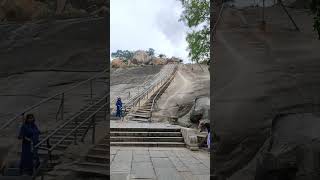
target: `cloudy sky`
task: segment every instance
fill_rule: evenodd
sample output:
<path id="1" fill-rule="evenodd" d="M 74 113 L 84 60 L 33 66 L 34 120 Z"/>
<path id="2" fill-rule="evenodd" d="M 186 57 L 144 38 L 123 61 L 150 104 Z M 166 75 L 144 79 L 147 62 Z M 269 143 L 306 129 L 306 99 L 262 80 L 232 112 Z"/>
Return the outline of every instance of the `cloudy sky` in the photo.
<path id="1" fill-rule="evenodd" d="M 122 50 L 129 50 L 133 51 L 138 50 L 146 50 L 149 48 L 155 49 L 155 53 L 158 54 L 163 53 L 170 57 L 174 56 L 182 58 L 185 62 L 189 62 L 187 55 L 188 55 L 187 49 L 187 43 L 185 40 L 187 28 L 183 23 L 178 21 L 183 10 L 180 1 L 176 0 L 110 0 L 111 12 L 110 22 L 111 52 L 114 52 L 119 49 Z"/>

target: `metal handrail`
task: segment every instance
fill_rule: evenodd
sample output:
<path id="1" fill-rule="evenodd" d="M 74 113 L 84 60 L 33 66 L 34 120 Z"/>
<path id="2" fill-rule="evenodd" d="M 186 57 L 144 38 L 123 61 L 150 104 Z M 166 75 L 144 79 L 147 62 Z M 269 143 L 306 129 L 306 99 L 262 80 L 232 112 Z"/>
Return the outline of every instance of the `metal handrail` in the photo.
<path id="1" fill-rule="evenodd" d="M 94 106 L 98 104 L 104 100 L 105 100 L 105 99 L 108 95 L 104 96 L 103 96 L 100 100 L 83 110 L 79 113 L 78 113 L 72 117 L 67 121 L 61 125 L 52 132 L 38 143 L 38 144 L 35 145 L 35 148 L 38 148 L 41 144 L 45 142 L 50 138 L 57 132 L 63 128 L 68 124 L 88 110 Z"/>
<path id="2" fill-rule="evenodd" d="M 42 100 L 36 104 L 26 109 L 14 117 L 10 119 L 1 126 L 0 129 L 1 130 L 9 126 L 10 124 L 21 116 L 21 114 L 23 114 L 34 109 L 42 104 L 51 100 L 62 94 L 70 91 L 77 87 L 86 83 L 92 80 L 97 78 L 99 76 L 107 72 L 109 70 L 107 69 L 103 71 L 90 78 L 79 83 L 74 86 L 71 87 L 61 92 L 47 98 Z"/>
<path id="3" fill-rule="evenodd" d="M 35 146 L 34 145 L 34 149 L 41 149 L 46 150 L 48 151 L 48 155 L 46 160 L 45 161 L 46 164 L 50 158 L 51 155 L 50 155 L 53 150 L 67 138 L 73 133 L 79 129 L 81 127 L 89 120 L 95 117 L 95 115 L 105 107 L 107 107 L 108 103 L 109 102 L 105 102 L 105 103 L 88 117 L 80 123 L 67 134 L 63 137 L 56 143 L 54 145 L 47 148 L 38 147 L 45 141 L 43 140 L 40 142 Z M 39 173 L 43 165 L 43 163 L 42 162 L 38 168 L 37 168 L 32 177 L 35 179 Z M 90 108 L 97 104 L 99 103 L 95 103 L 94 105 L 90 106 Z M 106 96 L 99 101 L 100 103 L 102 99 L 103 101 Z M 93 131 L 93 136 L 95 136 L 94 132 Z M 51 134 L 49 136 L 53 134 L 51 132 Z M 46 140 L 47 141 L 49 138 L 46 139 Z M 62 126 L 59 127 L 62 128 Z"/>
<path id="4" fill-rule="evenodd" d="M 134 97 L 133 96 L 131 103 L 129 100 L 129 104 L 128 102 L 124 107 L 133 106 L 142 99 L 140 98 L 143 97 L 151 91 L 158 85 L 166 78 L 168 77 L 166 76 L 162 77 L 164 78 L 158 79 L 153 83 L 146 89 L 141 93 Z M 173 67 L 176 68 L 176 66 Z"/>
<path id="5" fill-rule="evenodd" d="M 174 71 L 171 75 L 167 82 L 163 85 L 157 93 L 155 97 L 153 98 L 151 107 L 150 112 L 150 122 L 151 120 L 152 114 L 154 107 L 155 102 L 158 97 L 160 93 L 166 86 L 168 84 L 172 81 L 175 76 L 177 69 L 177 67 L 175 67 Z"/>
<path id="6" fill-rule="evenodd" d="M 158 73 L 154 75 L 149 79 L 147 79 L 147 80 L 143 82 L 143 84 L 137 86 L 137 87 L 141 87 L 146 86 L 144 85 L 152 81 L 152 79 L 153 79 L 158 75 L 161 73 Z M 138 96 L 140 95 L 138 94 L 132 97 L 129 97 L 128 102 L 132 101 L 132 99 L 134 99 Z M 114 98 L 111 102 L 111 104 L 114 104 L 116 100 Z M 111 108 L 110 112 L 112 112 L 114 109 L 115 108 Z"/>
<path id="7" fill-rule="evenodd" d="M 58 145 L 71 135 L 74 131 L 78 130 L 81 126 L 94 116 L 103 108 L 109 103 L 104 103 L 101 107 L 84 120 L 77 126 L 73 129 L 66 135 L 62 138 L 56 143 L 48 149 L 47 150 L 51 151 Z M 42 149 L 39 147 L 38 147 L 38 148 Z"/>

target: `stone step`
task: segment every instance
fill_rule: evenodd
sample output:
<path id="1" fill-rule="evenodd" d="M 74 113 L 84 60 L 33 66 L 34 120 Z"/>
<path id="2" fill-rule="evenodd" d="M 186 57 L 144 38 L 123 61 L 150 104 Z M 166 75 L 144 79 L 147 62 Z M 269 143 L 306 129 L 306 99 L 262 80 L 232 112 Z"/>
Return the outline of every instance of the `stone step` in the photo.
<path id="1" fill-rule="evenodd" d="M 110 142 L 110 145 L 113 146 L 129 146 L 146 147 L 185 147 L 185 143 L 179 142 Z"/>
<path id="2" fill-rule="evenodd" d="M 132 120 L 132 121 L 145 122 L 149 122 L 149 119 L 143 118 L 134 118 L 130 120 Z"/>
<path id="3" fill-rule="evenodd" d="M 60 158 L 63 154 L 63 152 L 59 151 L 54 151 L 52 152 L 51 153 L 51 158 L 52 160 L 56 160 Z M 48 156 L 48 151 L 46 150 L 38 149 L 38 154 L 40 158 L 47 158 Z M 21 151 L 18 151 L 19 156 L 21 155 Z"/>
<path id="4" fill-rule="evenodd" d="M 58 131 L 54 134 L 56 135 L 63 136 L 68 134 L 71 130 L 66 129 L 62 129 Z M 84 130 L 77 130 L 77 135 L 78 137 L 84 135 L 82 134 L 86 131 Z M 68 137 L 74 136 L 74 133 L 73 133 Z"/>
<path id="5" fill-rule="evenodd" d="M 88 154 L 86 157 L 86 161 L 93 163 L 109 163 L 109 159 L 110 159 L 109 155 L 104 156 L 100 155 L 94 155 Z"/>
<path id="6" fill-rule="evenodd" d="M 139 109 L 134 113 L 144 113 L 147 114 L 145 113 L 150 113 L 150 110 Z"/>
<path id="7" fill-rule="evenodd" d="M 137 113 L 135 113 L 130 116 L 136 117 L 149 118 L 150 116 L 149 112 L 148 114 Z"/>
<path id="8" fill-rule="evenodd" d="M 110 136 L 112 137 L 119 136 L 124 137 L 122 136 L 134 137 L 132 136 L 139 137 L 180 137 L 182 136 L 181 132 L 150 132 L 130 132 L 120 131 L 118 132 L 110 132 Z"/>
<path id="9" fill-rule="evenodd" d="M 180 133 L 181 131 L 181 129 L 179 128 L 170 127 L 166 128 L 149 128 L 145 127 L 131 128 L 116 128 L 112 127 L 114 128 L 110 128 L 110 131 L 111 133 L 116 132 L 120 132 L 118 131 L 125 132 L 143 132 L 141 133 L 150 132 L 156 132 L 163 133 L 172 132 L 176 132 Z"/>
<path id="10" fill-rule="evenodd" d="M 110 150 L 105 148 L 101 148 L 95 147 L 89 150 L 89 154 L 98 155 L 109 155 Z"/>
<path id="11" fill-rule="evenodd" d="M 102 149 L 106 149 L 110 147 L 109 143 L 100 143 L 96 145 L 95 148 Z"/>
<path id="12" fill-rule="evenodd" d="M 60 144 L 69 145 L 73 143 L 75 141 L 73 140 L 65 140 L 67 139 L 63 140 Z M 58 143 L 59 139 L 54 139 L 56 140 L 50 140 L 50 144 L 53 144 L 51 145 Z"/>
<path id="13" fill-rule="evenodd" d="M 110 168 L 108 164 L 109 163 L 102 163 L 84 162 L 80 162 L 77 164 L 77 168 L 74 168 L 73 171 L 82 174 L 87 174 L 85 175 L 92 174 L 93 177 L 96 177 L 96 175 L 101 176 L 105 176 L 109 177 L 110 175 Z"/>
<path id="14" fill-rule="evenodd" d="M 184 141 L 183 137 L 138 137 L 120 136 L 115 136 L 117 137 L 112 137 L 110 138 L 110 142 L 184 142 Z"/>
<path id="15" fill-rule="evenodd" d="M 70 145 L 62 144 L 60 144 L 56 146 L 54 150 L 63 151 Z M 39 147 L 42 147 L 47 148 L 45 144 L 44 144 Z M 54 144 L 51 144 L 52 147 Z"/>

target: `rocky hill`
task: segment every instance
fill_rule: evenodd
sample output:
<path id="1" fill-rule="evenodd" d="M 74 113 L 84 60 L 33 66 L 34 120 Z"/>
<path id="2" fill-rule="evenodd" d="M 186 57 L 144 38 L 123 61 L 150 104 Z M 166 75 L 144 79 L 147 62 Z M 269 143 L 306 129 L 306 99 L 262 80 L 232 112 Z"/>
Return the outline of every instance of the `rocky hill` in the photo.
<path id="1" fill-rule="evenodd" d="M 182 59 L 175 57 L 168 58 L 164 57 L 162 57 L 150 56 L 146 51 L 140 50 L 136 50 L 138 51 L 135 51 L 132 58 L 128 60 L 127 60 L 120 58 L 116 58 L 112 60 L 111 64 L 112 68 L 121 68 L 133 66 L 148 65 L 164 65 L 170 63 L 182 63 L 183 61 Z"/>
<path id="2" fill-rule="evenodd" d="M 77 17 L 81 17 L 93 15 L 104 16 L 109 9 L 108 4 L 106 0 L 69 0 L 71 1 L 63 0 L 0 0 L 0 22 L 23 21 L 27 21 L 52 17 L 65 18 Z"/>

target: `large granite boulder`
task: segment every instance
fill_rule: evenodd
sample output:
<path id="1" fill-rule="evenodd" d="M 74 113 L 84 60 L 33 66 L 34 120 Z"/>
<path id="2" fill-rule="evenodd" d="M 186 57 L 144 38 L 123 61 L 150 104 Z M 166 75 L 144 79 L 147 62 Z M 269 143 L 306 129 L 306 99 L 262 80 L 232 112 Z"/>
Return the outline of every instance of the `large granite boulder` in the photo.
<path id="1" fill-rule="evenodd" d="M 126 63 L 122 60 L 118 58 L 117 58 L 113 60 L 112 59 L 111 66 L 113 68 L 121 68 L 126 67 Z"/>
<path id="2" fill-rule="evenodd" d="M 29 20 L 31 19 L 33 15 L 34 9 L 36 3 L 35 0 L 0 0 L 0 5 L 3 12 L 1 13 L 3 17 L 1 18 L 11 21 L 24 21 Z"/>
<path id="3" fill-rule="evenodd" d="M 208 97 L 201 97 L 196 99 L 195 98 L 195 102 L 191 110 L 190 115 L 190 122 L 198 124 L 202 118 L 203 121 L 204 120 L 208 120 L 209 118 L 210 102 L 210 98 Z"/>
<path id="4" fill-rule="evenodd" d="M 145 65 L 150 63 L 151 62 L 151 58 L 147 53 L 147 52 L 140 50 L 139 50 L 135 52 L 132 59 L 132 63 L 137 64 L 145 64 Z"/>
<path id="5" fill-rule="evenodd" d="M 153 57 L 150 63 L 150 64 L 157 65 L 163 65 L 167 64 L 167 63 L 166 59 L 161 58 L 157 57 Z"/>

